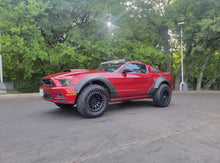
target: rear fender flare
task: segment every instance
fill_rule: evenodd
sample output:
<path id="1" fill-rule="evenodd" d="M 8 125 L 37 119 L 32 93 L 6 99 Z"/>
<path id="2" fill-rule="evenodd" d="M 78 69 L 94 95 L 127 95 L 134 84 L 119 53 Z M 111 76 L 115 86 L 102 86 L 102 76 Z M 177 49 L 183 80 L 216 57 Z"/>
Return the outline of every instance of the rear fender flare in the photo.
<path id="1" fill-rule="evenodd" d="M 102 76 L 100 76 L 94 75 L 96 76 L 91 75 L 93 76 L 88 76 L 80 80 L 76 85 L 74 89 L 74 93 L 78 93 L 76 94 L 80 93 L 80 92 L 84 87 L 90 83 L 92 83 L 94 81 L 99 81 L 105 84 L 108 88 L 110 90 L 111 98 L 116 99 L 114 98 L 119 98 L 119 95 L 113 84 L 106 78 Z"/>
<path id="2" fill-rule="evenodd" d="M 149 90 L 148 95 L 153 95 L 160 86 L 162 83 L 167 84 L 170 88 L 171 86 L 171 85 L 168 79 L 164 77 L 160 77 L 156 79 L 151 89 Z"/>

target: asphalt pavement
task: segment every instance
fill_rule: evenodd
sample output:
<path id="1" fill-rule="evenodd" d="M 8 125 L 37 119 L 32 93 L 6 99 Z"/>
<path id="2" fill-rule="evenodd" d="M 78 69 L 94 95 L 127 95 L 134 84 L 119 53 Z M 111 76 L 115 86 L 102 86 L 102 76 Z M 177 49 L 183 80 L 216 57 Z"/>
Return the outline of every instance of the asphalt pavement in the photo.
<path id="1" fill-rule="evenodd" d="M 170 106 L 165 108 L 154 107 L 151 100 L 140 100 L 125 102 L 111 103 L 102 117 L 93 119 L 86 119 L 80 116 L 75 108 L 66 110 L 59 109 L 56 105 L 42 100 L 38 94 L 8 95 L 0 95 L 0 163 L 77 163 L 81 162 L 90 163 L 171 163 L 220 163 L 220 92 L 174 92 Z"/>

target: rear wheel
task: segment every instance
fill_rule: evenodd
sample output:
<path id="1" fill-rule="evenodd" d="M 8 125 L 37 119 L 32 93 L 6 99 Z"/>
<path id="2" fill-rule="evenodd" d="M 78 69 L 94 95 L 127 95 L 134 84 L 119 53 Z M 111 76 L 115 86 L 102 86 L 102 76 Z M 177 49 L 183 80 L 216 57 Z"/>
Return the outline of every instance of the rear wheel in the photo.
<path id="1" fill-rule="evenodd" d="M 155 106 L 164 107 L 168 106 L 170 104 L 172 93 L 170 87 L 166 84 L 162 84 L 153 95 L 153 101 Z"/>
<path id="2" fill-rule="evenodd" d="M 76 103 L 77 109 L 82 116 L 89 118 L 93 118 L 101 116 L 104 112 L 108 103 L 109 98 L 108 93 L 106 89 L 99 85 L 90 85 L 88 86 L 81 91 L 83 92 L 80 93 Z"/>
<path id="3" fill-rule="evenodd" d="M 55 103 L 56 105 L 62 109 L 68 109 L 73 107 L 73 104 L 67 104 Z"/>

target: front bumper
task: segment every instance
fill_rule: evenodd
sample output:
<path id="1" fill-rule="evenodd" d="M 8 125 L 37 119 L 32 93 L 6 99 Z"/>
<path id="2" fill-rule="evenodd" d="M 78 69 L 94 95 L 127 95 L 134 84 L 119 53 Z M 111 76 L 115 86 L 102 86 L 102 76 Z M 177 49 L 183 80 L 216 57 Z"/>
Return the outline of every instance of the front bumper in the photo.
<path id="1" fill-rule="evenodd" d="M 77 95 L 76 93 L 73 93 L 73 88 L 69 87 L 40 87 L 40 93 L 43 99 L 54 103 L 71 104 L 75 104 L 75 102 Z"/>

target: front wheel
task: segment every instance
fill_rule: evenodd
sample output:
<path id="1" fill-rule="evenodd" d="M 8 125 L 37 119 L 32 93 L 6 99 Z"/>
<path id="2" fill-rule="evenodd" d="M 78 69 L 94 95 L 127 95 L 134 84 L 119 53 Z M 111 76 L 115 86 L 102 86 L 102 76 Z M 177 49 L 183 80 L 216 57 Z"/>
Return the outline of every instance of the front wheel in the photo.
<path id="1" fill-rule="evenodd" d="M 78 112 L 83 116 L 89 118 L 93 118 L 101 116 L 104 112 L 107 106 L 108 102 L 108 93 L 106 89 L 99 85 L 90 85 L 85 88 L 84 88 L 77 99 L 76 105 L 77 107 Z"/>
<path id="2" fill-rule="evenodd" d="M 155 106 L 164 107 L 168 106 L 170 104 L 172 93 L 170 87 L 166 84 L 162 84 L 153 95 L 153 101 Z"/>

